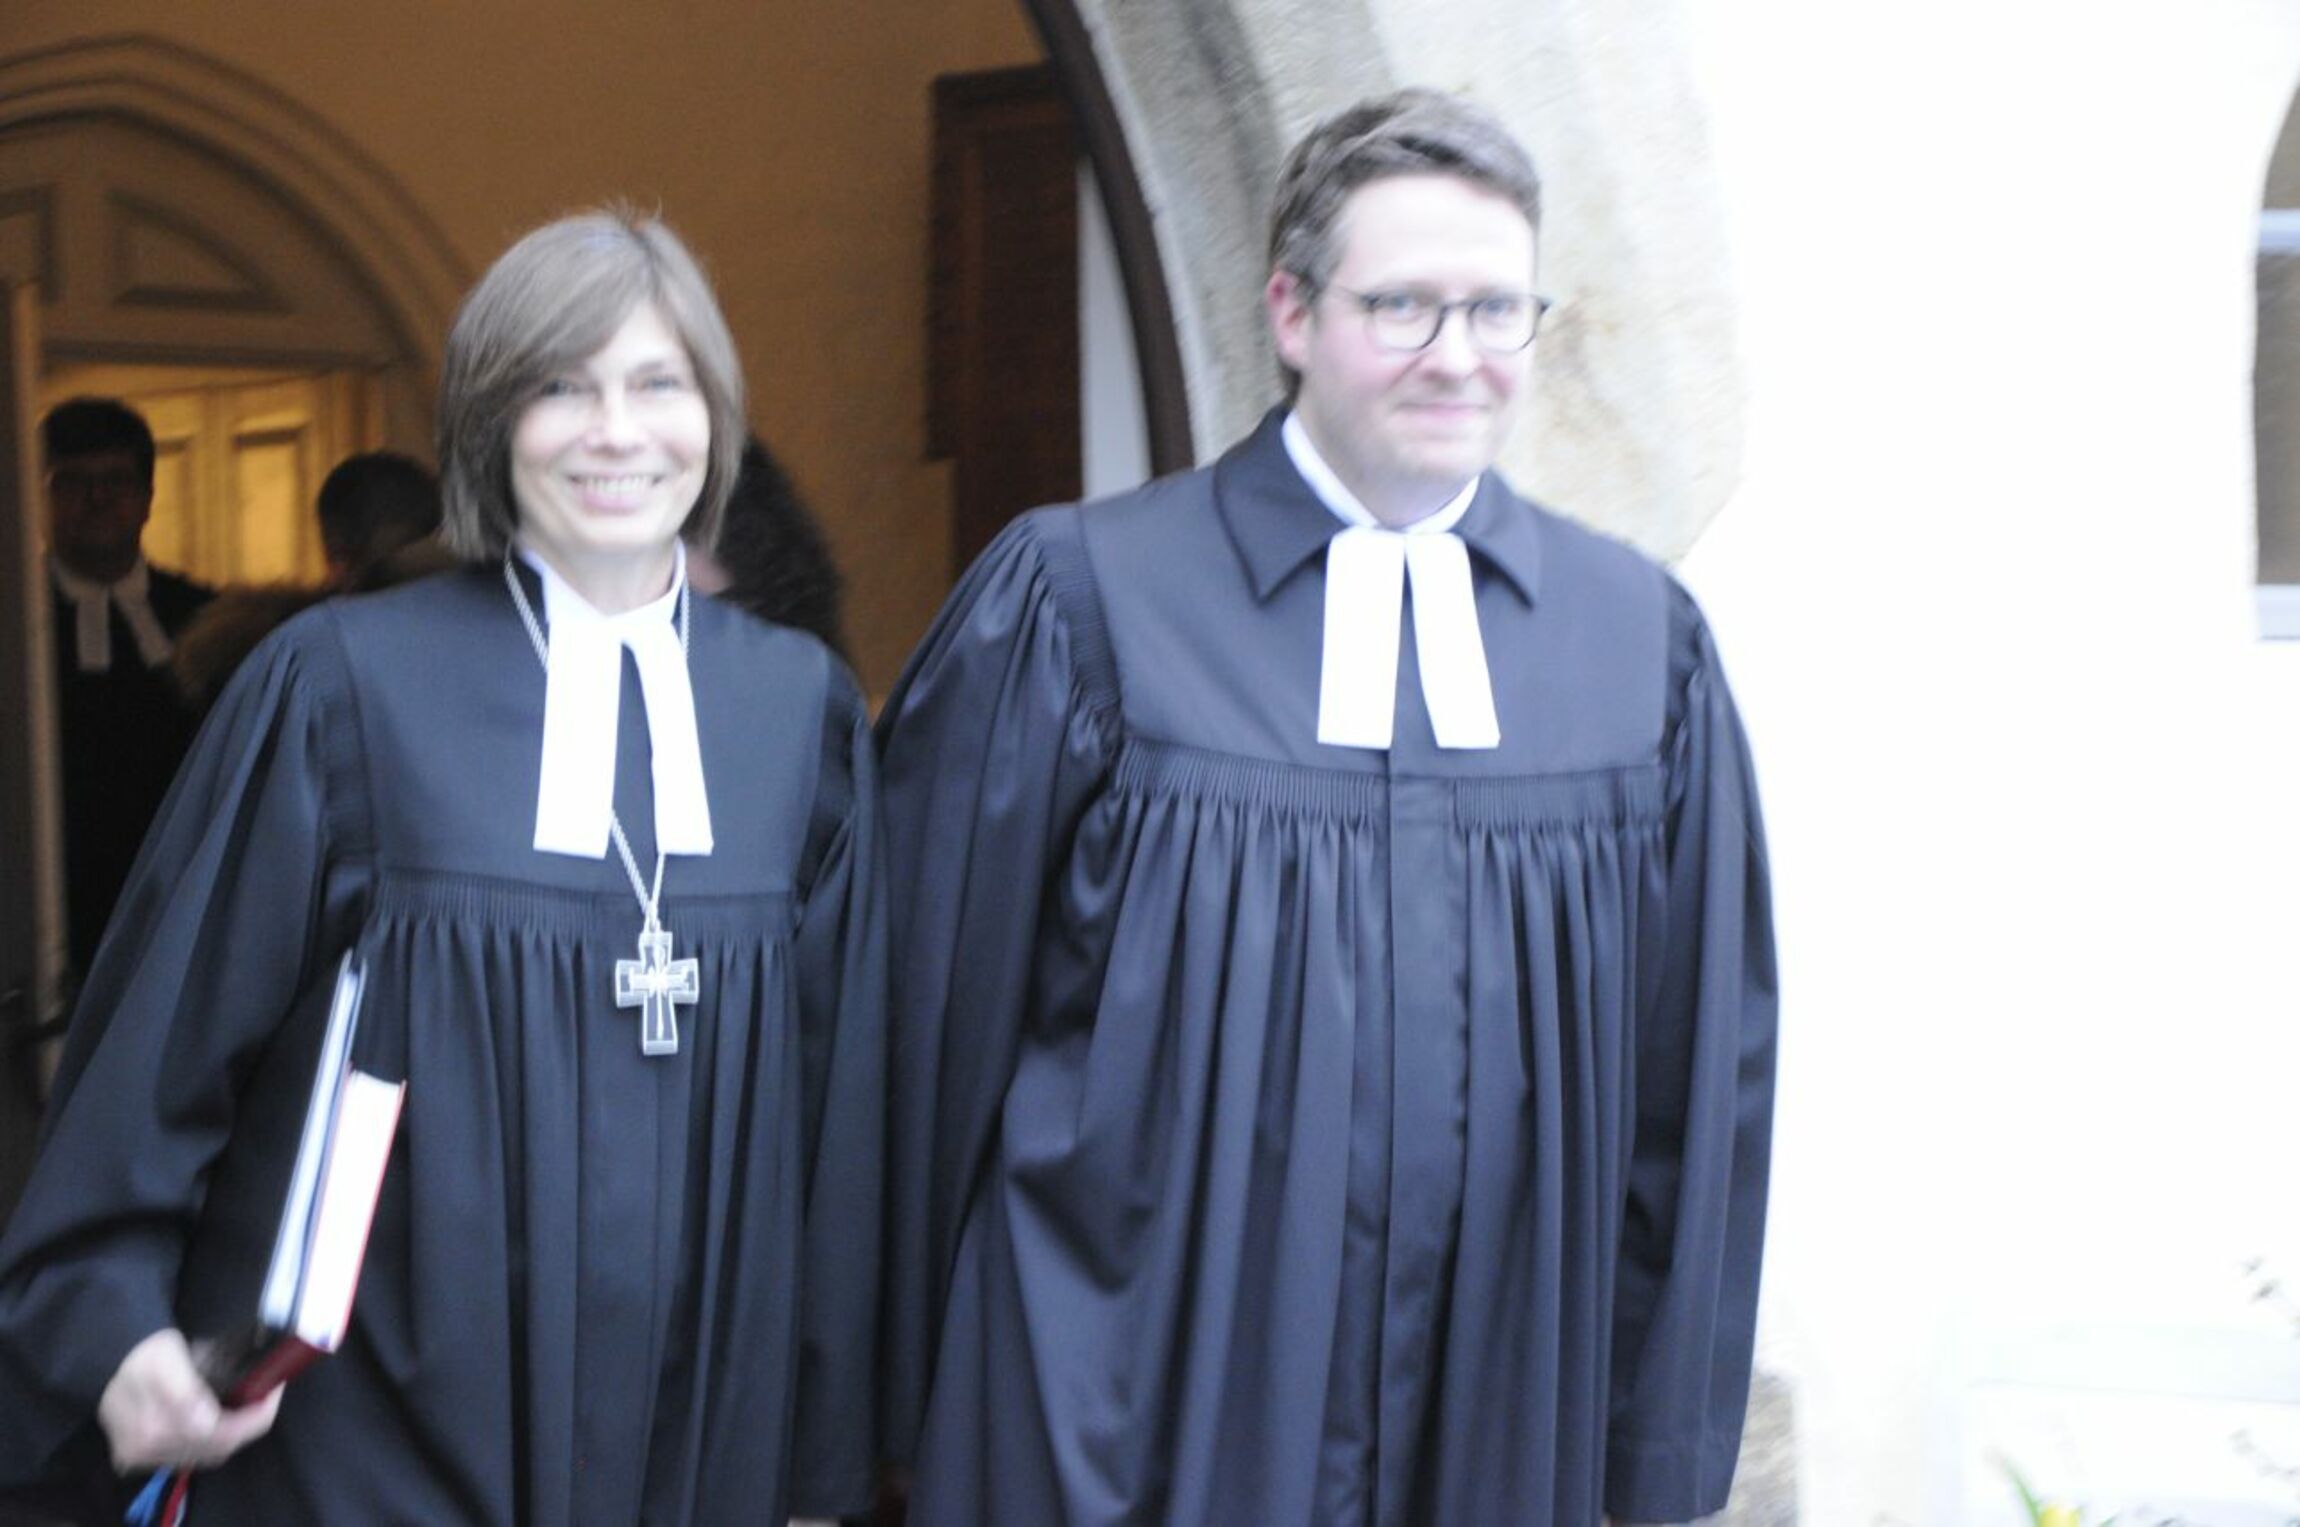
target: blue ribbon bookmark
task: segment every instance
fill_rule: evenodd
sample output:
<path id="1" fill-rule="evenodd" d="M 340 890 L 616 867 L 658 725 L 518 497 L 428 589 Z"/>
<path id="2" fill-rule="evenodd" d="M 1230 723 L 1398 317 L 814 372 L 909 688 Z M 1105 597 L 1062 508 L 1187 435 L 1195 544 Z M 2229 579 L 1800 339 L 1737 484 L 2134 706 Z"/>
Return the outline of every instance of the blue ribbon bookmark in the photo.
<path id="1" fill-rule="evenodd" d="M 188 1511 L 188 1492 L 190 1476 L 171 1469 L 162 1469 L 155 1473 L 131 1503 L 123 1519 L 126 1527 L 180 1527 Z"/>
<path id="2" fill-rule="evenodd" d="M 163 1469 L 154 1474 L 130 1505 L 124 1517 L 125 1527 L 157 1527 L 157 1516 L 167 1489 L 173 1479 L 173 1470 Z"/>

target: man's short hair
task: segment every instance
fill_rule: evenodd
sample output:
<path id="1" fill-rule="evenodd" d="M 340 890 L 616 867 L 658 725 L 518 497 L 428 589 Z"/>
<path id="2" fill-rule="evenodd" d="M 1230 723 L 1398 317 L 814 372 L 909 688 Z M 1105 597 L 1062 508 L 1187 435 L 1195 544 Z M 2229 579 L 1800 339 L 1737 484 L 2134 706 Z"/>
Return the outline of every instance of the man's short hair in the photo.
<path id="1" fill-rule="evenodd" d="M 131 455 L 147 488 L 152 484 L 156 455 L 154 437 L 144 417 L 116 398 L 77 397 L 56 405 L 43 419 L 42 432 L 45 461 L 51 470 L 63 458 L 123 450 Z"/>
<path id="2" fill-rule="evenodd" d="M 443 361 L 437 433 L 445 542 L 458 556 L 483 561 L 503 556 L 518 526 L 510 474 L 511 440 L 520 418 L 543 384 L 601 350 L 640 304 L 651 301 L 684 347 L 711 423 L 709 459 L 703 487 L 682 532 L 697 545 L 713 545 L 746 438 L 743 377 L 732 339 L 707 279 L 690 251 L 661 220 L 615 207 L 557 220 L 527 234 L 502 255 L 467 296 L 451 328 Z"/>
<path id="3" fill-rule="evenodd" d="M 1538 234 L 1540 223 L 1540 181 L 1529 153 L 1495 116 L 1464 99 L 1425 88 L 1410 88 L 1352 105 L 1314 125 L 1286 158 L 1274 196 L 1270 244 L 1271 269 L 1290 272 L 1314 293 L 1325 288 L 1339 259 L 1336 225 L 1349 194 L 1371 181 L 1397 176 L 1433 174 L 1458 177 L 1512 201 Z"/>
<path id="4" fill-rule="evenodd" d="M 323 544 L 330 564 L 354 577 L 404 547 L 436 533 L 442 520 L 438 482 L 424 464 L 399 453 L 377 450 L 348 457 L 331 470 L 319 489 L 316 506 Z"/>

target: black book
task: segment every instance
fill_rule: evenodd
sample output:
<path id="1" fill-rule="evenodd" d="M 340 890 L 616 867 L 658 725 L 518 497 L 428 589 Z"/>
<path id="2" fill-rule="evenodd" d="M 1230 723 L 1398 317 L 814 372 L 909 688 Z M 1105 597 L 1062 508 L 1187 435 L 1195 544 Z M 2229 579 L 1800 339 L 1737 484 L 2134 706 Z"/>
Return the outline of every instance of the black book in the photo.
<path id="1" fill-rule="evenodd" d="M 204 1377 L 220 1398 L 234 1407 L 254 1402 L 341 1343 L 403 1097 L 404 1083 L 387 1082 L 351 1067 L 350 1058 L 364 983 L 364 969 L 356 954 L 346 954 L 334 981 L 299 1004 L 254 1068 L 240 1096 L 232 1133 L 210 1176 L 201 1214 L 186 1251 L 176 1313 Z"/>

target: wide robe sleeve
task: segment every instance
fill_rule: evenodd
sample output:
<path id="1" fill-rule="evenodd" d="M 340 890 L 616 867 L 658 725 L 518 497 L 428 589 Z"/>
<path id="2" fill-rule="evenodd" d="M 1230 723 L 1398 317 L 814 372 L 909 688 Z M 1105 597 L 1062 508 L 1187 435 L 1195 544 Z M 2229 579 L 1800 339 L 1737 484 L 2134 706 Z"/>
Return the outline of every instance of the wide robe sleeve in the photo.
<path id="1" fill-rule="evenodd" d="M 795 954 L 804 1072 L 804 1136 L 809 1145 L 800 1306 L 801 1336 L 792 1494 L 795 1515 L 834 1516 L 867 1511 L 874 1489 L 876 1421 L 874 1414 L 885 1112 L 886 919 L 875 761 L 865 707 L 842 668 L 829 694 Z"/>
<path id="2" fill-rule="evenodd" d="M 1605 1509 L 1616 1522 L 1683 1522 L 1724 1508 L 1736 1462 L 1750 1379 L 1769 1166 L 1777 996 L 1766 851 L 1748 748 L 1711 639 L 1689 597 L 1672 583 L 1672 726 L 1665 741 L 1670 790 L 1665 908 L 1658 973 L 1637 1019 L 1634 1141 L 1617 1278 Z"/>
<path id="3" fill-rule="evenodd" d="M 230 684 L 190 754 L 145 841 L 76 1009 L 38 1160 L 0 1244 L 0 1489 L 20 1487 L 74 1458 L 102 1455 L 92 1442 L 99 1396 L 128 1351 L 148 1334 L 173 1325 L 177 1271 L 210 1165 L 230 1134 L 239 1090 L 283 1016 L 356 928 L 359 878 L 330 871 L 362 850 L 364 798 L 356 786 L 359 751 L 332 616 L 321 611 L 274 635 Z"/>
<path id="4" fill-rule="evenodd" d="M 1118 727 L 1107 638 L 1072 510 L 1043 510 L 1014 521 L 971 568 L 909 665 L 883 713 L 880 735 L 888 833 L 893 935 L 887 1339 L 887 1433 L 892 1457 L 913 1457 L 968 1200 L 991 1151 L 1029 1005 L 1046 893 L 1111 762 Z"/>

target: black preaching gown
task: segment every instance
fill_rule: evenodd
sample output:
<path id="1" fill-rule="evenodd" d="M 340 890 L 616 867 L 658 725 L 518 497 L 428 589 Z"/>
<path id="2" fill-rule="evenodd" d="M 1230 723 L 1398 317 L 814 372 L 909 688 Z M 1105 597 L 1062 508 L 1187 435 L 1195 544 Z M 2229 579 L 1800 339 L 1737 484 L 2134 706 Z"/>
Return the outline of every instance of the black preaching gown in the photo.
<path id="1" fill-rule="evenodd" d="M 1716 656 L 1691 600 L 1644 559 L 1525 504 L 1489 475 L 1464 521 L 1503 741 L 1494 752 L 1435 748 L 1406 623 L 1392 751 L 1316 743 L 1326 544 L 1338 527 L 1291 467 L 1272 421 L 1217 465 L 1108 503 L 1026 515 L 971 570 L 890 700 L 881 740 L 895 906 L 889 1422 L 917 1466 L 911 1526 L 1503 1527 L 1680 1520 L 1724 1504 L 1746 1401 L 1766 1182 L 1775 1004 L 1765 861 L 1746 749 Z"/>
<path id="2" fill-rule="evenodd" d="M 634 1012 L 614 1006 L 613 962 L 634 957 L 641 915 L 622 865 L 532 849 L 545 679 L 496 568 L 317 608 L 269 638 L 227 689 L 156 824 L 86 990 L 41 1159 L 0 1250 L 0 1487 L 89 1449 L 102 1386 L 136 1340 L 171 1323 L 176 1272 L 207 1168 L 230 1131 L 236 1088 L 293 1002 L 356 945 L 370 973 L 355 1060 L 408 1088 L 346 1347 L 290 1384 L 274 1432 L 195 1484 L 192 1520 L 225 1523 L 734 1523 L 856 1508 L 869 1497 L 883 1077 L 883 941 L 870 757 L 860 697 L 818 642 L 697 598 L 690 660 L 716 844 L 711 856 L 672 858 L 662 896 L 677 955 L 700 959 L 701 1002 L 679 1010 L 680 1052 L 643 1057 Z M 644 871 L 654 864 L 646 721 L 626 656 L 615 799 Z"/>
<path id="3" fill-rule="evenodd" d="M 169 665 L 144 667 L 132 630 L 116 607 L 108 613 L 112 665 L 102 673 L 81 673 L 77 663 L 76 607 L 51 588 L 57 703 L 62 765 L 60 782 L 70 952 L 74 971 L 85 974 L 146 832 L 197 730 L 198 716 L 179 690 Z M 158 568 L 148 568 L 148 599 L 155 617 L 170 638 L 178 637 L 213 597 L 211 590 Z"/>

